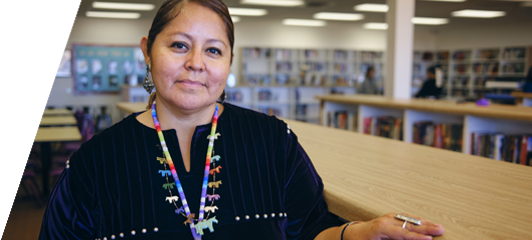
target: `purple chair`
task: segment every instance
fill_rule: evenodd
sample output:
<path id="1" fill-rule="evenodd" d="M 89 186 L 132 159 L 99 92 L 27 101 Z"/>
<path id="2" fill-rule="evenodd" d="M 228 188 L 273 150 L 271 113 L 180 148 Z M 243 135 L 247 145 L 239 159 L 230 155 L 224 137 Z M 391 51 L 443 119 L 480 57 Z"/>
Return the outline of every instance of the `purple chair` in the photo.
<path id="1" fill-rule="evenodd" d="M 43 205 L 41 199 L 39 195 L 39 190 L 36 183 L 35 178 L 35 174 L 32 170 L 24 169 L 6 169 L 0 168 L 0 179 L 3 182 L 0 188 L 0 205 L 6 196 L 9 189 L 13 183 L 14 180 L 18 180 L 24 189 L 25 192 L 29 195 L 33 195 L 37 201 L 37 203 L 41 208 Z"/>
<path id="2" fill-rule="evenodd" d="M 41 194 L 38 187 L 35 176 L 35 167 L 37 162 L 40 162 L 30 158 L 27 163 L 21 180 L 21 185 L 28 196 L 29 195 L 30 195 L 34 197 L 37 203 L 38 207 L 42 207 L 43 203 L 41 199 Z"/>

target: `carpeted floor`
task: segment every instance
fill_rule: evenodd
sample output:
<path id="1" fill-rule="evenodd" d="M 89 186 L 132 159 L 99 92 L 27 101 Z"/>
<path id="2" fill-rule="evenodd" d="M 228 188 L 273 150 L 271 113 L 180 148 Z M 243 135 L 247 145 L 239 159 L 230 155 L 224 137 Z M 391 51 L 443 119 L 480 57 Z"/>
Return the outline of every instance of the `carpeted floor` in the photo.
<path id="1" fill-rule="evenodd" d="M 9 216 L 3 235 L 1 240 L 34 240 L 38 239 L 39 233 L 41 227 L 42 219 L 45 210 L 45 206 L 39 207 L 33 198 L 25 194 L 24 190 L 20 186 Z"/>

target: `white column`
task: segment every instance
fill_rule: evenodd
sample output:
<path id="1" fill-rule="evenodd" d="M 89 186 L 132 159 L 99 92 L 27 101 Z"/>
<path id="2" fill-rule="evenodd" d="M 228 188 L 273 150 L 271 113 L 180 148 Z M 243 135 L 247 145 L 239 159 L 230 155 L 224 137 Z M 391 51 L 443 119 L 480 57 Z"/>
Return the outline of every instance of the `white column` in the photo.
<path id="1" fill-rule="evenodd" d="M 415 6 L 415 0 L 387 0 L 389 9 L 386 15 L 386 20 L 388 25 L 387 34 L 386 65 L 385 64 L 386 72 L 384 87 L 384 96 L 400 99 L 411 99 L 411 88 L 413 61 L 413 34 L 414 28 L 411 20 L 414 16 Z"/>

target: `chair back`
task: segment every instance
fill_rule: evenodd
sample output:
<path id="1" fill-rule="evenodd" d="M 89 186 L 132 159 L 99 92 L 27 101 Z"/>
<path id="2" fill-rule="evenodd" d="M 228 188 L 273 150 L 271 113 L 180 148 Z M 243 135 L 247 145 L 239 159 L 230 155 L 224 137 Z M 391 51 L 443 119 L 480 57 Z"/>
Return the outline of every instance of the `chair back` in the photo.
<path id="1" fill-rule="evenodd" d="M 94 118 L 89 114 L 84 114 L 84 115 L 82 123 L 81 136 L 82 134 L 82 141 L 84 142 L 92 138 L 94 134 L 95 128 Z"/>

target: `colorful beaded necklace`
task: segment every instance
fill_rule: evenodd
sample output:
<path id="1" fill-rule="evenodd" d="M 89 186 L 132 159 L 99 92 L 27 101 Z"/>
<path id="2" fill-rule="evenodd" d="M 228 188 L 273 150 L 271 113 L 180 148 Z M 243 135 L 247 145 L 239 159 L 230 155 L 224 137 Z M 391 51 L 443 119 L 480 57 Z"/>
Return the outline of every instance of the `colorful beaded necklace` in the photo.
<path id="1" fill-rule="evenodd" d="M 189 223 L 190 228 L 194 239 L 201 239 L 201 235 L 197 233 L 195 225 L 193 219 L 195 214 L 191 214 L 188 204 L 186 200 L 184 192 L 176 171 L 162 132 L 157 116 L 156 111 L 156 102 L 155 99 L 151 107 L 152 111 L 152 115 L 155 127 L 157 131 L 163 152 L 170 168 L 170 170 L 182 202 L 185 213 L 188 219 L 185 223 Z M 217 104 L 216 104 L 212 122 L 211 132 L 209 136 L 209 141 L 206 160 L 205 167 L 200 204 L 198 223 L 199 224 L 203 221 L 204 215 L 205 203 L 211 161 L 211 157 L 212 151 L 214 144 L 214 140 L 216 137 L 215 132 L 216 132 L 218 116 L 218 108 Z M 217 223 L 217 219 L 212 219 L 207 220 L 212 228 L 212 222 Z"/>

